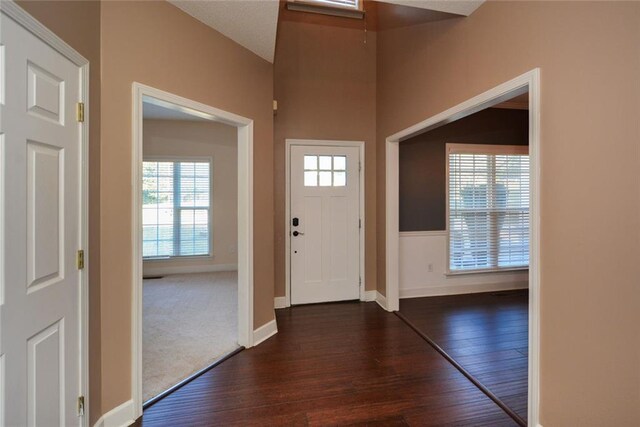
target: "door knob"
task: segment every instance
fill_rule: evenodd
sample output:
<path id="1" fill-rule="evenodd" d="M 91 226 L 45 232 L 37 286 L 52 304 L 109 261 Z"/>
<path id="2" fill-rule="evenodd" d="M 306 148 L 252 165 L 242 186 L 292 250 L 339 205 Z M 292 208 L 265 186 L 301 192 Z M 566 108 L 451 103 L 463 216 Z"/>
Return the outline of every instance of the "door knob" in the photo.
<path id="1" fill-rule="evenodd" d="M 293 233 L 292 233 L 294 237 L 299 235 L 303 236 L 304 234 L 303 232 L 293 231 Z"/>

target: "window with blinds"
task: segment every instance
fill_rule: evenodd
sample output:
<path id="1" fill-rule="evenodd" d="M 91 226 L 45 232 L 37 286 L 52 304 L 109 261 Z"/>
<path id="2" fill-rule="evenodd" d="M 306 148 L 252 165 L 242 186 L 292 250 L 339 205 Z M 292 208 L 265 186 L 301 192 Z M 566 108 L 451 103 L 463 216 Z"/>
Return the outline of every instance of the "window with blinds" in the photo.
<path id="1" fill-rule="evenodd" d="M 529 166 L 528 146 L 507 146 L 447 144 L 448 162 L 448 205 L 449 271 L 453 273 L 458 272 L 526 268 L 529 263 Z"/>
<path id="2" fill-rule="evenodd" d="M 359 9 L 360 5 L 360 0 L 287 0 L 291 3 L 309 4 L 308 5 L 335 7 L 347 9 Z"/>
<path id="3" fill-rule="evenodd" d="M 336 6 L 340 7 L 357 9 L 359 5 L 359 1 L 357 0 L 314 0 L 315 2 L 332 6 Z"/>
<path id="4" fill-rule="evenodd" d="M 143 161 L 143 211 L 142 215 L 143 231 L 143 258 L 162 258 L 188 256 L 201 256 L 210 255 L 210 221 L 211 165 L 209 161 Z"/>

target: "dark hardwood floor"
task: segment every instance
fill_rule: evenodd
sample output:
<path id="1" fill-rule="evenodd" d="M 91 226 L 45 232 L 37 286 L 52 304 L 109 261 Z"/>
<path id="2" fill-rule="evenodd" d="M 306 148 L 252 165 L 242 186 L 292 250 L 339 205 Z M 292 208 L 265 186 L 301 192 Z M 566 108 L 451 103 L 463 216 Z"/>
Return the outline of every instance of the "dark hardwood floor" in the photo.
<path id="1" fill-rule="evenodd" d="M 401 299 L 400 304 L 400 313 L 423 333 L 436 343 L 474 377 L 524 420 L 527 418 L 528 342 L 528 290 L 513 291 L 421 298 Z"/>
<path id="2" fill-rule="evenodd" d="M 273 425 L 462 426 L 510 426 L 517 425 L 503 411 L 394 314 L 386 312 L 374 303 L 339 303 L 295 307 L 276 311 L 279 333 L 257 347 L 243 351 L 147 409 L 136 426 L 186 426 Z"/>

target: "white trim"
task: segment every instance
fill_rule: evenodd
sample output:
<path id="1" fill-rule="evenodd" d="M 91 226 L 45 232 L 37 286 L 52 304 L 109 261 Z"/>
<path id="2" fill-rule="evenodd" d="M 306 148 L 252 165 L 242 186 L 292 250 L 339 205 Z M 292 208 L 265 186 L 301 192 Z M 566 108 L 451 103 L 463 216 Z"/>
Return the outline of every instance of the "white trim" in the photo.
<path id="1" fill-rule="evenodd" d="M 286 298 L 285 296 L 282 296 L 278 297 L 274 297 L 274 309 L 280 309 L 288 307 L 287 303 Z"/>
<path id="2" fill-rule="evenodd" d="M 448 231 L 444 230 L 437 230 L 435 231 L 401 231 L 399 232 L 399 236 L 404 238 L 407 237 L 427 237 L 446 236 Z"/>
<path id="3" fill-rule="evenodd" d="M 141 242 L 141 174 L 143 155 L 143 101 L 169 108 L 177 109 L 238 128 L 238 341 L 240 345 L 248 348 L 254 345 L 253 316 L 253 137 L 253 120 L 135 82 L 132 85 L 133 108 L 132 113 L 132 243 L 133 250 L 132 259 L 132 353 L 132 394 L 134 405 L 134 418 L 138 418 L 142 413 L 142 284 L 143 265 Z"/>
<path id="4" fill-rule="evenodd" d="M 531 203 L 530 208 L 530 236 L 529 297 L 529 385 L 528 418 L 531 425 L 537 425 L 539 418 L 539 389 L 540 313 L 540 156 L 540 69 L 536 68 L 447 110 L 386 138 L 386 211 L 386 285 L 387 305 L 391 311 L 399 308 L 399 189 L 398 185 L 399 167 L 399 142 L 490 107 L 494 106 L 529 91 L 529 143 Z"/>
<path id="5" fill-rule="evenodd" d="M 365 194 L 365 150 L 364 141 L 319 140 L 293 139 L 285 139 L 285 224 L 285 289 L 286 307 L 291 306 L 291 293 L 290 238 L 290 223 L 291 219 L 290 210 L 290 151 L 292 146 L 355 147 L 359 149 L 359 159 L 361 167 L 359 169 L 360 188 L 359 191 L 359 206 L 361 223 L 360 234 L 360 277 L 361 279 L 359 292 L 361 301 L 366 301 L 365 255 L 366 251 L 365 240 L 366 229 Z"/>
<path id="6" fill-rule="evenodd" d="M 253 338 L 254 346 L 260 344 L 277 333 L 278 332 L 277 327 L 276 319 L 273 319 L 265 324 L 258 328 L 253 331 Z"/>
<path id="7" fill-rule="evenodd" d="M 386 258 L 386 272 L 385 276 L 386 290 L 385 303 L 383 307 L 389 311 L 399 311 L 399 305 L 399 232 L 399 140 L 391 142 L 388 137 L 385 145 L 386 167 L 385 174 L 386 204 L 385 208 L 386 222 L 385 226 Z"/>
<path id="8" fill-rule="evenodd" d="M 123 427 L 128 426 L 134 423 L 136 418 L 135 415 L 133 400 L 129 400 L 111 410 L 99 418 L 94 427 Z"/>
<path id="9" fill-rule="evenodd" d="M 528 271 L 529 266 L 524 266 L 522 267 L 514 267 L 492 268 L 483 269 L 469 270 L 452 271 L 447 268 L 443 275 L 449 277 L 456 277 L 470 275 L 496 274 L 505 273 L 523 272 Z M 447 237 L 447 249 L 446 253 L 449 254 L 449 246 L 448 235 Z"/>
<path id="10" fill-rule="evenodd" d="M 175 266 L 177 265 L 166 266 L 160 265 L 160 262 L 154 262 L 155 265 L 151 266 L 149 265 L 143 266 L 143 271 L 144 275 L 165 275 L 178 274 L 201 273 L 221 272 L 238 271 L 238 264 L 215 264 L 191 266 Z"/>
<path id="11" fill-rule="evenodd" d="M 520 281 L 518 282 L 499 283 L 477 284 L 454 284 L 443 286 L 438 286 L 432 287 L 426 286 L 418 288 L 408 289 L 400 289 L 400 299 L 411 298 L 438 296 L 466 294 L 502 291 L 528 289 L 528 281 Z"/>
<path id="12" fill-rule="evenodd" d="M 31 33 L 43 41 L 77 66 L 84 66 L 90 62 L 72 47 L 41 23 L 33 17 L 12 0 L 2 0 L 0 3 L 0 8 L 7 16 L 11 18 Z"/>
<path id="13" fill-rule="evenodd" d="M 364 299 L 361 301 L 367 302 L 371 302 L 376 301 L 377 295 L 377 291 L 375 290 L 368 290 L 370 291 L 365 291 Z"/>
<path id="14" fill-rule="evenodd" d="M 0 11 L 69 60 L 75 65 L 79 67 L 80 75 L 79 102 L 83 102 L 85 106 L 85 121 L 77 124 L 80 128 L 81 148 L 80 158 L 81 162 L 80 215 L 80 240 L 78 244 L 85 252 L 85 267 L 80 274 L 79 293 L 80 305 L 79 310 L 80 334 L 80 385 L 79 394 L 84 396 L 85 404 L 84 415 L 81 420 L 81 426 L 89 426 L 90 399 L 89 392 L 89 270 L 90 266 L 88 213 L 89 205 L 89 125 L 90 121 L 89 100 L 89 88 L 90 84 L 89 61 L 72 47 L 19 6 L 12 0 L 1 0 L 0 5 Z"/>
<path id="15" fill-rule="evenodd" d="M 375 302 L 382 308 L 387 311 L 392 311 L 388 309 L 387 302 L 387 298 L 379 292 L 378 291 L 374 291 L 376 292 Z"/>

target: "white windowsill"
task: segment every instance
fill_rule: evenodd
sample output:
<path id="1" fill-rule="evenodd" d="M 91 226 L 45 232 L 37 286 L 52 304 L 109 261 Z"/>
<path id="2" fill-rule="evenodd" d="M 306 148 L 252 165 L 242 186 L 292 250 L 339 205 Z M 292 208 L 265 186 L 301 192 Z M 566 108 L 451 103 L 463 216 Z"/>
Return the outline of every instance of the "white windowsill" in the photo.
<path id="1" fill-rule="evenodd" d="M 521 272 L 528 271 L 530 267 L 517 267 L 515 268 L 511 268 L 489 269 L 476 270 L 454 271 L 447 271 L 443 274 L 446 276 L 461 276 L 470 275 L 487 274 L 506 273 Z"/>
<path id="2" fill-rule="evenodd" d="M 189 261 L 207 259 L 213 259 L 215 255 L 211 254 L 209 255 L 205 255 L 183 256 L 163 257 L 147 258 L 143 258 L 143 262 L 149 262 L 153 263 L 157 262 L 176 261 Z"/>

